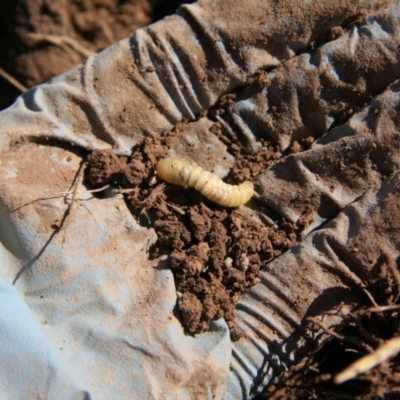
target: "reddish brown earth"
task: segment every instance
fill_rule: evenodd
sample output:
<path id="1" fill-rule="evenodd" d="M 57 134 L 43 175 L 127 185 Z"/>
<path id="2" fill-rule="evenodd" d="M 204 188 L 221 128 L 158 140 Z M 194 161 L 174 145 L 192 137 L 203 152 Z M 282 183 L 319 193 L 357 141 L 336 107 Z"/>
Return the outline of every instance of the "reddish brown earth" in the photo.
<path id="1" fill-rule="evenodd" d="M 297 226 L 280 218 L 275 226 L 267 226 L 259 220 L 246 219 L 242 209 L 227 209 L 210 202 L 194 190 L 166 184 L 155 177 L 155 165 L 180 138 L 180 126 L 176 126 L 174 130 L 155 137 L 148 137 L 129 159 L 119 158 L 110 150 L 92 152 L 88 158 L 88 180 L 93 186 L 100 187 L 110 183 L 128 190 L 125 194 L 128 205 L 140 224 L 151 225 L 157 232 L 158 242 L 150 252 L 150 257 L 155 258 L 165 254 L 170 254 L 170 266 L 174 274 L 177 291 L 181 294 L 178 300 L 178 308 L 182 322 L 187 332 L 193 334 L 208 330 L 210 320 L 224 318 L 230 328 L 232 341 L 239 339 L 234 322 L 234 309 L 239 296 L 247 289 L 259 281 L 259 272 L 268 262 L 292 246 L 297 240 Z M 277 157 L 277 150 L 266 147 L 256 155 L 249 156 L 241 154 L 238 146 L 233 145 L 232 153 L 236 155 L 236 164 L 233 170 L 232 179 L 238 183 L 246 179 L 250 179 L 259 173 Z"/>
<path id="2" fill-rule="evenodd" d="M 278 217 L 273 227 L 262 220 L 246 218 L 242 209 L 225 209 L 207 200 L 194 190 L 164 184 L 155 176 L 154 166 L 180 138 L 184 123 L 157 137 L 146 138 L 130 157 L 119 158 L 109 151 L 96 151 L 88 156 L 87 182 L 96 187 L 111 183 L 121 187 L 133 215 L 143 225 L 154 227 L 159 239 L 148 255 L 153 258 L 168 254 L 177 287 L 179 316 L 188 335 L 206 331 L 211 320 L 224 316 L 230 328 L 232 340 L 238 339 L 234 318 L 234 308 L 240 294 L 258 281 L 259 271 L 271 260 L 296 243 L 299 234 L 309 223 L 306 214 L 297 226 Z M 21 0 L 13 2 L 3 2 L 0 6 L 0 66 L 27 87 L 41 83 L 83 61 L 87 53 L 97 51 L 124 37 L 132 35 L 135 29 L 173 11 L 179 1 L 169 2 L 170 9 L 152 9 L 148 0 L 133 0 L 122 2 L 115 0 L 68 1 Z M 349 315 L 341 330 L 332 334 L 332 339 L 295 365 L 268 388 L 261 398 L 310 399 L 386 399 L 397 398 L 400 366 L 400 356 L 382 364 L 355 380 L 341 386 L 333 385 L 331 377 L 365 352 L 397 334 L 400 329 L 397 309 L 389 311 L 362 311 Z M 228 180 L 233 184 L 252 179 L 283 156 L 272 143 L 262 142 L 261 150 L 253 155 L 244 154 L 239 146 L 229 143 L 229 152 L 236 160 Z M 397 266 L 383 259 L 377 271 L 378 277 L 374 283 L 380 294 L 381 304 L 394 305 L 398 302 L 398 286 Z M 398 229 L 396 222 L 400 217 L 400 211 L 394 202 L 388 201 L 384 215 L 376 220 L 376 227 L 392 224 L 391 228 Z M 0 109 L 11 104 L 19 92 L 9 81 L 0 78 Z M 292 144 L 288 153 L 305 151 L 315 139 L 308 137 Z M 362 155 L 353 157 L 345 167 L 350 170 L 363 167 Z M 215 111 L 221 114 L 234 98 L 232 94 L 221 99 Z M 260 73 L 250 84 L 269 85 Z M 342 27 L 330 31 L 330 39 L 342 34 Z M 364 243 L 360 242 L 354 252 L 367 253 Z M 219 135 L 220 126 L 216 124 L 210 129 L 213 134 Z M 74 38 L 74 44 L 64 41 L 62 37 Z M 366 68 L 374 68 L 374 63 L 367 63 Z"/>
<path id="3" fill-rule="evenodd" d="M 149 0 L 130 0 L 126 1 L 114 0 L 67 0 L 17 0 L 15 1 L 1 1 L 0 9 L 0 67 L 16 79 L 27 88 L 34 86 L 62 73 L 85 60 L 90 53 L 94 53 L 107 47 L 123 38 L 132 36 L 136 29 L 145 25 L 173 12 L 184 1 L 174 0 L 153 8 Z M 10 105 L 21 91 L 0 76 L 0 110 Z"/>

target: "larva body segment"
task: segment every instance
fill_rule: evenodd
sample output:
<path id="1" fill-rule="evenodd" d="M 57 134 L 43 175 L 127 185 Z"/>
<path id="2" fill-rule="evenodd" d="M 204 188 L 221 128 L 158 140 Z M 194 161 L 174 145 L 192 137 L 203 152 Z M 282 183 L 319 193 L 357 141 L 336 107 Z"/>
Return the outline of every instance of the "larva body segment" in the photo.
<path id="1" fill-rule="evenodd" d="M 239 185 L 231 185 L 224 182 L 217 176 L 209 172 L 202 169 L 199 165 L 192 161 L 182 158 L 173 158 L 169 157 L 158 162 L 156 169 L 158 176 L 167 182 L 187 187 L 193 187 L 210 200 L 224 207 L 237 207 L 248 202 L 254 194 L 254 186 L 252 182 L 246 181 Z"/>

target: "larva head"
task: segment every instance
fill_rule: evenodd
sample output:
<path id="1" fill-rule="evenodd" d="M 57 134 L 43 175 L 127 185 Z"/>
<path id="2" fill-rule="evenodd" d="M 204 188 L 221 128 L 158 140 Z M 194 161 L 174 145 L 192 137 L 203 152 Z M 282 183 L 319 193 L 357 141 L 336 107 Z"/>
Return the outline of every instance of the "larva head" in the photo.
<path id="1" fill-rule="evenodd" d="M 189 161 L 179 158 L 173 158 L 167 157 L 157 163 L 156 170 L 158 176 L 163 180 L 169 183 L 176 184 L 180 184 L 181 182 L 180 174 L 183 167 Z"/>

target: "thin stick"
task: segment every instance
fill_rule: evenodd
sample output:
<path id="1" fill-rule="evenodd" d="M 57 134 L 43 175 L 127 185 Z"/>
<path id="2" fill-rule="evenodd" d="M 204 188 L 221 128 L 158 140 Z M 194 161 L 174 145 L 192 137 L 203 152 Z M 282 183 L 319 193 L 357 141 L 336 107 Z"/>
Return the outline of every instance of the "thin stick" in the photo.
<path id="1" fill-rule="evenodd" d="M 109 44 L 112 44 L 116 42 L 116 40 L 114 36 L 112 31 L 107 23 L 103 20 L 101 21 L 100 22 L 100 26 L 104 34 L 109 42 Z"/>
<path id="2" fill-rule="evenodd" d="M 97 189 L 88 190 L 80 191 L 76 191 L 76 195 L 77 194 L 96 193 L 101 192 L 109 188 L 110 186 L 110 184 L 108 184 L 104 186 Z M 73 193 L 73 191 L 65 191 L 67 192 L 62 192 L 56 193 L 57 195 L 64 196 Z M 42 200 L 47 198 L 43 198 L 40 200 Z M 78 199 L 77 199 L 75 200 L 80 200 Z"/>
<path id="3" fill-rule="evenodd" d="M 1 67 L 0 69 L 0 76 L 2 77 L 15 87 L 22 92 L 24 92 L 28 90 L 28 88 L 26 87 L 16 79 L 4 70 Z"/>
<path id="4" fill-rule="evenodd" d="M 134 192 L 138 190 L 138 188 L 136 187 L 134 188 L 129 188 L 123 189 L 119 188 L 118 191 L 119 194 L 125 194 Z"/>
<path id="5" fill-rule="evenodd" d="M 372 353 L 365 356 L 356 361 L 347 368 L 338 374 L 334 377 L 334 381 L 336 384 L 340 384 L 354 378 L 358 375 L 364 373 L 368 371 L 374 367 L 394 356 L 400 351 L 400 337 L 396 337 L 389 340 L 379 347 Z"/>
<path id="6" fill-rule="evenodd" d="M 48 42 L 55 45 L 59 46 L 68 45 L 76 51 L 82 55 L 87 58 L 96 53 L 86 48 L 79 43 L 74 39 L 68 36 L 61 36 L 46 34 L 34 33 L 30 33 L 29 36 L 32 40 L 39 42 Z"/>
<path id="7" fill-rule="evenodd" d="M 327 334 L 340 340 L 344 340 L 344 336 L 340 335 L 334 331 L 325 326 L 322 322 L 316 318 L 312 317 L 308 317 L 307 320 L 318 326 L 320 328 Z"/>
<path id="8" fill-rule="evenodd" d="M 82 162 L 77 173 L 72 194 L 71 202 L 70 203 L 65 216 L 64 229 L 64 233 L 62 242 L 61 246 L 63 246 L 65 242 L 66 238 L 66 236 L 67 228 L 71 219 L 73 210 L 74 210 L 75 198 L 77 193 L 77 189 L 80 181 L 81 176 L 83 175 L 84 167 L 86 164 Z"/>
<path id="9" fill-rule="evenodd" d="M 388 251 L 384 250 L 383 255 L 385 257 L 387 266 L 392 273 L 395 282 L 397 287 L 397 294 L 396 299 L 399 297 L 400 293 L 400 274 L 397 268 L 396 262 L 395 261 Z"/>
<path id="10" fill-rule="evenodd" d="M 185 211 L 182 210 L 182 209 L 167 202 L 163 199 L 160 196 L 160 200 L 163 202 L 172 209 L 181 215 L 185 215 Z"/>
<path id="11" fill-rule="evenodd" d="M 368 309 L 358 311 L 356 314 L 360 315 L 364 315 L 366 314 L 382 312 L 391 311 L 395 311 L 400 310 L 400 305 L 388 305 L 386 306 L 382 306 L 374 307 L 366 308 Z"/>
<path id="12" fill-rule="evenodd" d="M 41 201 L 53 199 L 65 196 L 73 193 L 73 190 L 68 190 L 70 191 L 58 192 L 53 194 L 47 197 L 43 197 L 32 200 L 17 207 L 9 211 L 12 213 L 24 207 L 39 201 Z M 78 194 L 94 193 L 103 191 L 109 188 L 110 186 L 109 184 L 97 189 L 96 189 L 81 191 L 76 191 L 75 195 Z M 74 200 L 78 200 L 80 199 L 76 199 Z"/>

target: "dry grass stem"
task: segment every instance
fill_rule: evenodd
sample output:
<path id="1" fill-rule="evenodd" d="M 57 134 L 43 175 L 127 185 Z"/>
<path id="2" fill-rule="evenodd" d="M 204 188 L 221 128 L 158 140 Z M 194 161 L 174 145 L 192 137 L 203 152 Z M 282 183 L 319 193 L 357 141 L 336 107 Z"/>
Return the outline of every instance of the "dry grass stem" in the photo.
<path id="1" fill-rule="evenodd" d="M 372 353 L 365 356 L 356 361 L 344 370 L 335 376 L 334 381 L 336 384 L 340 384 L 354 378 L 358 375 L 364 373 L 368 371 L 374 367 L 394 356 L 400 351 L 400 337 L 396 337 L 389 340 L 379 347 Z"/>
<path id="2" fill-rule="evenodd" d="M 0 76 L 2 77 L 15 87 L 22 92 L 24 92 L 28 90 L 28 88 L 26 87 L 15 78 L 1 68 L 0 69 Z"/>

